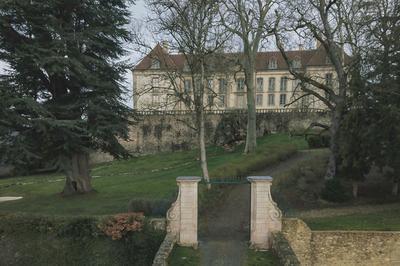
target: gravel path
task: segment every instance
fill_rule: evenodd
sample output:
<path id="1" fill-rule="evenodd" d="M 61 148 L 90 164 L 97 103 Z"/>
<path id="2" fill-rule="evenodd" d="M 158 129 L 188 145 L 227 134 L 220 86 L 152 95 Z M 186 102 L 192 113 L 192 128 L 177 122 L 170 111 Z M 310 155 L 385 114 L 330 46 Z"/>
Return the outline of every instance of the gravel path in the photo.
<path id="1" fill-rule="evenodd" d="M 234 185 L 226 186 L 227 192 L 223 200 L 217 203 L 213 210 L 200 217 L 199 249 L 201 256 L 201 265 L 208 266 L 239 266 L 245 264 L 249 238 L 250 195 L 250 184 L 242 184 L 240 185 Z M 254 175 L 268 175 L 273 176 L 288 169 L 292 165 L 300 161 L 308 159 L 311 155 L 311 152 L 300 152 L 289 159 L 276 165 L 251 174 Z"/>

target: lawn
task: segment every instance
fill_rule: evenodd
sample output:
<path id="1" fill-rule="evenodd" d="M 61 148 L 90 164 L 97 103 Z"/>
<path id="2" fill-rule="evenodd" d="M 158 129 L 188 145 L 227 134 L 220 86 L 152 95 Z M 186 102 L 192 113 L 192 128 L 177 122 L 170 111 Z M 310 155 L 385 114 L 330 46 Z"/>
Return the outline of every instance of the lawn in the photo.
<path id="1" fill-rule="evenodd" d="M 196 266 L 200 265 L 201 258 L 200 256 L 200 252 L 191 248 L 176 246 L 175 245 L 174 249 L 169 257 L 168 261 L 169 265 L 178 266 Z M 245 265 L 248 266 L 276 266 L 280 265 L 279 259 L 270 251 L 256 251 L 249 248 L 247 252 L 247 257 Z"/>
<path id="2" fill-rule="evenodd" d="M 64 184 L 64 178 L 62 174 L 39 175 L 0 179 L 0 196 L 23 196 L 22 200 L 0 203 L 0 212 L 20 212 L 57 215 L 100 215 L 113 214 L 127 211 L 129 201 L 133 199 L 140 199 L 152 201 L 157 200 L 173 201 L 177 190 L 176 177 L 186 175 L 201 175 L 198 158 L 197 150 L 188 151 L 164 153 L 139 157 L 126 160 L 120 160 L 94 166 L 92 170 L 93 186 L 96 192 L 85 195 L 81 195 L 65 198 L 60 195 Z M 294 138 L 284 134 L 275 134 L 258 139 L 259 150 L 256 155 L 242 155 L 243 146 L 238 146 L 233 152 L 228 152 L 219 147 L 208 147 L 208 154 L 209 166 L 211 173 L 232 162 L 240 164 L 248 164 L 251 168 L 253 159 L 261 157 L 267 164 L 271 159 L 265 155 L 266 151 L 273 150 L 273 155 L 286 152 L 284 147 L 296 147 L 300 149 L 306 148 L 307 144 L 302 137 Z"/>
<path id="3" fill-rule="evenodd" d="M 179 266 L 196 266 L 200 265 L 200 253 L 199 251 L 189 247 L 182 247 L 175 245 L 175 246 L 168 259 L 168 265 Z"/>
<path id="4" fill-rule="evenodd" d="M 249 249 L 247 255 L 247 262 L 246 266 L 276 266 L 281 265 L 278 258 L 270 251 L 257 251 Z"/>
<path id="5" fill-rule="evenodd" d="M 371 213 L 365 214 L 357 214 L 337 216 L 329 217 L 311 218 L 307 218 L 303 219 L 312 230 L 364 230 L 371 231 L 369 230 L 384 231 L 400 231 L 400 204 L 398 210 L 379 211 Z"/>

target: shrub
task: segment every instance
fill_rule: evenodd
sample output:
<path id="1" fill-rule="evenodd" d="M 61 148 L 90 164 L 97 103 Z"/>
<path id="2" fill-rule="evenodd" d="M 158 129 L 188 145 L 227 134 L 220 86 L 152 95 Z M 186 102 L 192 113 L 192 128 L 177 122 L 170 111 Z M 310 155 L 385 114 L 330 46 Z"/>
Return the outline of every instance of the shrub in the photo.
<path id="1" fill-rule="evenodd" d="M 348 200 L 349 198 L 347 194 L 345 189 L 338 178 L 333 178 L 335 179 L 328 180 L 325 182 L 325 186 L 321 193 L 321 197 L 324 199 L 328 201 L 335 202 L 343 202 Z"/>
<path id="2" fill-rule="evenodd" d="M 143 227 L 144 218 L 143 213 L 125 213 L 121 214 L 118 214 L 108 218 L 99 224 L 99 228 L 105 235 L 110 236 L 114 240 L 120 239 L 125 236 L 130 232 L 134 232 L 141 231 Z"/>
<path id="3" fill-rule="evenodd" d="M 274 177 L 272 188 L 273 197 L 278 203 L 280 208 L 284 210 L 293 209 L 300 209 L 316 207 L 319 203 L 320 193 L 324 186 L 324 176 L 326 168 L 328 154 L 324 151 L 320 151 L 309 159 L 301 162 L 293 166 L 288 170 Z"/>
<path id="4" fill-rule="evenodd" d="M 129 202 L 128 207 L 128 212 L 140 212 L 144 213 L 145 216 L 165 216 L 165 215 L 169 208 L 172 202 L 172 200 L 160 200 L 138 199 L 133 199 Z M 175 198 L 177 197 L 172 197 Z"/>
<path id="5" fill-rule="evenodd" d="M 329 147 L 330 143 L 330 138 L 329 134 L 323 133 L 325 134 L 312 135 L 308 135 L 306 138 L 309 148 L 325 148 Z"/>

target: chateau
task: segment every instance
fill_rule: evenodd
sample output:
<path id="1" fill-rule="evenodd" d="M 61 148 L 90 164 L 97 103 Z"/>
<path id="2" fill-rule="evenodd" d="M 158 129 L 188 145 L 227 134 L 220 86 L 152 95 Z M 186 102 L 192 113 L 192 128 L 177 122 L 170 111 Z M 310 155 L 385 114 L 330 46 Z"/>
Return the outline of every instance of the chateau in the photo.
<path id="1" fill-rule="evenodd" d="M 193 88 L 193 81 L 188 72 L 185 56 L 179 53 L 170 53 L 166 45 L 157 44 L 132 70 L 133 75 L 134 109 L 141 111 L 154 110 L 158 111 L 187 110 L 187 106 L 176 97 L 177 93 L 186 92 L 190 94 Z M 311 95 L 305 95 L 299 86 L 306 86 L 293 78 L 283 57 L 279 51 L 258 52 L 256 59 L 255 88 L 256 109 L 307 108 L 326 109 L 325 104 Z M 236 68 L 223 67 L 211 74 L 207 74 L 204 102 L 209 110 L 219 110 L 246 109 L 246 88 L 244 82 L 244 74 L 240 69 L 239 58 L 241 54 L 227 53 L 221 53 L 227 58 L 236 58 Z M 289 58 L 293 67 L 308 75 L 312 75 L 314 79 L 318 79 L 330 86 L 334 86 L 335 72 L 326 54 L 325 49 L 318 45 L 315 49 L 306 50 L 301 48 L 287 52 Z"/>

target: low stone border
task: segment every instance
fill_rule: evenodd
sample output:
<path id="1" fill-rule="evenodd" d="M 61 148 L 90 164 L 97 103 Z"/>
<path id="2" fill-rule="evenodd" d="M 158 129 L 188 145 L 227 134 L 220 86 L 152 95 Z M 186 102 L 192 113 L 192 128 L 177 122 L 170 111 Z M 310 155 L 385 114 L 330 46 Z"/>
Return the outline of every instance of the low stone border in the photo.
<path id="1" fill-rule="evenodd" d="M 171 233 L 167 233 L 167 234 L 159 249 L 156 254 L 152 265 L 155 266 L 166 266 L 168 265 L 167 260 L 169 256 L 172 251 L 177 239 L 176 235 Z"/>

